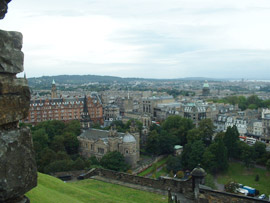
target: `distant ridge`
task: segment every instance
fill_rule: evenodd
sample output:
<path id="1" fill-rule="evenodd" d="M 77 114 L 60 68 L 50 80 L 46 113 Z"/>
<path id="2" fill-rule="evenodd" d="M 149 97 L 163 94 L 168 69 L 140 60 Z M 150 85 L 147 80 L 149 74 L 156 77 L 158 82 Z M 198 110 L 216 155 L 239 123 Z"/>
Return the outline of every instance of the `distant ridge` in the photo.
<path id="1" fill-rule="evenodd" d="M 219 81 L 230 80 L 228 79 L 216 79 L 212 78 L 196 77 L 179 78 L 173 79 L 162 79 L 142 78 L 125 78 L 114 76 L 110 76 L 90 75 L 59 75 L 55 76 L 47 76 L 28 78 L 29 84 L 29 85 L 41 83 L 45 84 L 49 84 L 54 80 L 59 84 L 69 83 L 70 84 L 82 84 L 92 82 L 112 83 L 113 82 L 121 82 L 142 81 L 147 81 L 149 82 L 154 81 L 158 82 L 159 81 L 202 81 L 206 80 L 211 81 Z"/>

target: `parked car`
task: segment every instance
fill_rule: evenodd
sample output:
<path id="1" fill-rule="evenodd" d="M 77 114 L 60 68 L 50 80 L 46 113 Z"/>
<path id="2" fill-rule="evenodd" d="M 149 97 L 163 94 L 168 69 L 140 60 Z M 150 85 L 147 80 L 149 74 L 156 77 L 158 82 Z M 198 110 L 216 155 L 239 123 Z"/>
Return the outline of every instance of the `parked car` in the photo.
<path id="1" fill-rule="evenodd" d="M 261 199 L 265 199 L 266 197 L 266 195 L 264 194 L 261 195 L 257 198 Z"/>

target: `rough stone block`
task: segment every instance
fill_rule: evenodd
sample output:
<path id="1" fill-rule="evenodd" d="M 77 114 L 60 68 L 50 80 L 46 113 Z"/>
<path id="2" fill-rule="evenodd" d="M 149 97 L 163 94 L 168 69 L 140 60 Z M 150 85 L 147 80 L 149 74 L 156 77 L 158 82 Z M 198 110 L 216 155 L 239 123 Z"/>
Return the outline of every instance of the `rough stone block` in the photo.
<path id="1" fill-rule="evenodd" d="M 0 194 L 0 202 L 8 202 L 19 198 L 23 196 L 27 192 L 33 188 L 37 185 L 37 171 L 34 154 L 33 146 L 29 128 L 24 128 L 20 129 L 16 129 L 11 131 L 0 131 Z"/>
<path id="2" fill-rule="evenodd" d="M 21 52 L 22 44 L 22 34 L 18 32 L 12 31 L 6 31 L 0 30 L 0 48 L 1 46 L 0 53 L 0 73 L 5 73 L 16 74 L 21 72 L 25 69 L 23 67 L 24 55 L 22 51 Z"/>
<path id="3" fill-rule="evenodd" d="M 15 76 L 3 74 L 0 74 L 0 128 L 1 130 L 1 125 L 4 125 L 9 123 L 18 122 L 18 121 L 23 119 L 28 116 L 28 113 L 30 105 L 30 93 L 28 85 L 27 87 L 27 83 L 26 79 L 22 78 L 16 78 Z"/>

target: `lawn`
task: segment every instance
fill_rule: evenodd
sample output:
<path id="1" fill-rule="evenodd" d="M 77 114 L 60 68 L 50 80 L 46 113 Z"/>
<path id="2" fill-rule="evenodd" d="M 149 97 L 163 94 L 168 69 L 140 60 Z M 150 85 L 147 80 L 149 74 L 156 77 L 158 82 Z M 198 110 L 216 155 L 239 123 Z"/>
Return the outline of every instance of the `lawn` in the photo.
<path id="1" fill-rule="evenodd" d="M 153 165 L 145 170 L 138 174 L 138 176 L 144 176 L 154 171 L 155 169 L 154 163 Z M 157 169 L 161 166 L 165 164 L 166 164 L 168 157 L 166 157 L 164 158 L 159 161 L 155 163 Z"/>
<path id="2" fill-rule="evenodd" d="M 229 181 L 233 181 L 255 188 L 260 191 L 260 194 L 265 194 L 269 195 L 270 193 L 270 173 L 263 169 L 255 168 L 248 169 L 243 166 L 242 164 L 238 163 L 231 162 L 229 166 L 229 168 L 227 172 L 218 176 L 218 182 L 222 184 L 225 184 L 229 182 Z M 255 181 L 256 174 L 257 175 L 259 175 L 259 182 Z"/>
<path id="3" fill-rule="evenodd" d="M 38 176 L 38 186 L 26 194 L 32 203 L 68 203 L 97 202 L 135 202 L 167 202 L 167 198 L 168 197 L 156 194 L 133 189 L 121 186 L 94 180 L 90 179 L 79 181 L 74 182 L 66 183 L 58 179 L 51 176 L 39 173 Z"/>

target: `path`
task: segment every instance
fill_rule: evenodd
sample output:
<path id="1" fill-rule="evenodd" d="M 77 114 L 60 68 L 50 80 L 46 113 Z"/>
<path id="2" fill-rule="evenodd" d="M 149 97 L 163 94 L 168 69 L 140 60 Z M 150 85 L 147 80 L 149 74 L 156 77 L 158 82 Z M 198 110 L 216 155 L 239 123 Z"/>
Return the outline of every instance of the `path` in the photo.
<path id="1" fill-rule="evenodd" d="M 217 176 L 214 176 L 214 183 L 216 186 L 218 191 L 224 191 L 224 185 L 217 182 Z"/>

